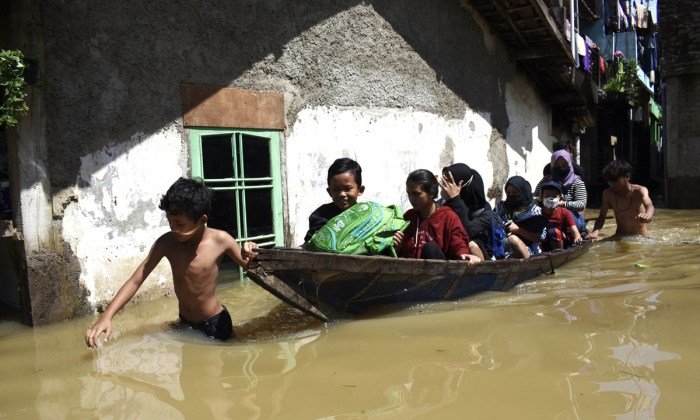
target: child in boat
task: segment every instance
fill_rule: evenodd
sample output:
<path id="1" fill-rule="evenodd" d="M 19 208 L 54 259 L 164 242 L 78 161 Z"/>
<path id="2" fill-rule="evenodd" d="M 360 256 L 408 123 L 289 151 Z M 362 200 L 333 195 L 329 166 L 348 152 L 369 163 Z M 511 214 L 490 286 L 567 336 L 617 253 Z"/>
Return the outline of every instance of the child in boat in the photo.
<path id="1" fill-rule="evenodd" d="M 483 182 L 479 173 L 464 163 L 457 163 L 444 168 L 440 180 L 442 205 L 449 207 L 457 213 L 470 239 L 468 246 L 470 253 L 477 256 L 481 259 L 492 259 L 493 253 L 490 243 L 490 231 L 493 214 L 490 204 L 486 201 Z"/>
<path id="2" fill-rule="evenodd" d="M 607 181 L 609 188 L 605 189 L 602 196 L 602 203 L 600 211 L 590 236 L 591 239 L 597 239 L 600 231 L 604 225 L 608 209 L 613 209 L 617 227 L 615 236 L 643 235 L 648 236 L 647 224 L 651 222 L 655 210 L 646 187 L 630 183 L 632 167 L 629 163 L 623 160 L 615 160 L 606 165 L 602 172 L 603 178 Z"/>
<path id="3" fill-rule="evenodd" d="M 327 180 L 328 186 L 326 190 L 333 201 L 317 208 L 309 217 L 309 228 L 303 241 L 307 243 L 316 232 L 320 229 L 331 219 L 356 204 L 358 197 L 363 193 L 365 188 L 362 184 L 362 170 L 359 164 L 355 161 L 349 158 L 340 158 L 335 160 L 328 170 Z"/>
<path id="4" fill-rule="evenodd" d="M 541 195 L 541 185 L 546 182 L 555 181 L 561 184 L 562 190 L 562 194 L 559 205 L 571 211 L 576 221 L 577 227 L 580 233 L 585 236 L 587 234 L 585 217 L 585 210 L 587 203 L 587 193 L 586 186 L 583 180 L 575 173 L 571 158 L 571 154 L 565 150 L 560 150 L 553 153 L 551 157 L 551 175 L 543 177 L 536 186 L 534 194 L 539 202 Z"/>
<path id="5" fill-rule="evenodd" d="M 394 236 L 395 245 L 400 256 L 406 258 L 437 259 L 458 259 L 467 260 L 469 265 L 476 265 L 482 260 L 478 257 L 469 253 L 468 243 L 469 237 L 456 213 L 448 207 L 438 207 L 435 200 L 438 195 L 438 184 L 436 176 L 431 171 L 420 169 L 409 173 L 406 183 L 406 189 L 409 200 L 413 208 L 405 212 L 404 219 L 410 221 L 409 225 L 404 232 L 397 231 Z"/>
<path id="6" fill-rule="evenodd" d="M 562 249 L 572 244 L 577 244 L 581 243 L 582 239 L 581 235 L 576 226 L 576 222 L 571 212 L 560 205 L 561 201 L 562 189 L 560 184 L 555 181 L 550 181 L 541 185 L 541 193 L 540 197 L 543 209 L 542 210 L 543 216 L 547 219 L 546 236 L 544 241 L 542 241 L 542 249 L 549 251 L 555 249 Z"/>
<path id="7" fill-rule="evenodd" d="M 163 257 L 167 258 L 171 266 L 175 293 L 178 299 L 180 320 L 195 329 L 203 331 L 206 335 L 223 341 L 233 336 L 232 321 L 227 309 L 216 298 L 215 291 L 219 269 L 218 265 L 225 254 L 241 266 L 245 267 L 253 249 L 258 247 L 250 241 L 241 249 L 235 239 L 225 231 L 206 227 L 207 215 L 210 211 L 213 192 L 199 181 L 191 179 L 179 178 L 168 190 L 161 200 L 159 208 L 165 211 L 171 230 L 159 237 L 154 243 L 145 259 L 120 289 L 101 316 L 85 334 L 86 345 L 92 348 L 97 347 L 99 336 L 104 333 L 104 342 L 108 341 L 112 332 L 112 319 L 119 310 L 128 303 L 152 271 Z"/>
<path id="8" fill-rule="evenodd" d="M 505 183 L 506 200 L 499 202 L 494 212 L 504 221 L 504 229 L 508 237 L 508 244 L 514 257 L 521 258 L 527 258 L 540 252 L 539 245 L 546 226 L 546 220 L 542 215 L 541 209 L 534 203 L 530 183 L 521 176 L 513 176 Z"/>

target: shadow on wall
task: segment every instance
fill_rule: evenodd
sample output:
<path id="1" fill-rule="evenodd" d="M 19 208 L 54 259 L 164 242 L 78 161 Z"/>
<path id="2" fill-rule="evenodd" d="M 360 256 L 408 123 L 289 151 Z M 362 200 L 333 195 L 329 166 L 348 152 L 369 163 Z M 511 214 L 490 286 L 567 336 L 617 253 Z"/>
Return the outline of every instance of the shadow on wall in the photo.
<path id="1" fill-rule="evenodd" d="M 412 107 L 417 110 L 440 113 L 451 118 L 463 118 L 464 105 L 439 98 L 430 105 L 416 105 L 412 100 L 410 84 L 370 80 L 368 76 L 382 73 L 382 60 L 394 52 L 389 46 L 383 50 L 381 44 L 357 45 L 348 37 L 363 31 L 392 30 L 402 38 L 435 74 L 434 89 L 444 86 L 473 109 L 490 112 L 495 129 L 505 138 L 508 122 L 502 86 L 513 77 L 514 67 L 508 63 L 506 54 L 491 54 L 486 47 L 482 30 L 469 11 L 455 1 L 436 6 L 433 2 L 417 0 L 397 2 L 388 0 L 366 2 L 355 0 L 328 2 L 321 0 L 300 2 L 258 1 L 194 3 L 182 0 L 166 3 L 128 1 L 102 4 L 98 7 L 85 0 L 66 3 L 55 1 L 41 2 L 41 16 L 53 16 L 43 27 L 45 50 L 47 128 L 52 188 L 54 192 L 74 185 L 80 171 L 80 158 L 119 142 L 127 142 L 136 131 L 152 134 L 182 117 L 180 84 L 184 82 L 208 85 L 294 92 L 295 100 L 287 105 L 288 116 L 307 106 Z M 366 57 L 361 76 L 366 83 L 353 91 L 368 90 L 351 97 L 332 90 L 333 66 L 343 65 L 348 46 L 352 48 L 351 58 Z M 288 43 L 303 35 L 310 41 L 320 36 L 323 50 L 339 48 L 330 67 L 303 49 L 288 52 Z M 391 64 L 396 72 L 405 74 L 406 79 L 425 74 L 426 68 L 403 67 L 399 59 Z M 351 14 L 339 22 L 333 17 L 343 13 Z M 286 53 L 292 63 L 281 63 L 280 57 Z M 376 83 L 385 83 L 383 89 L 375 90 Z M 347 25 L 352 25 L 352 33 L 347 33 Z"/>

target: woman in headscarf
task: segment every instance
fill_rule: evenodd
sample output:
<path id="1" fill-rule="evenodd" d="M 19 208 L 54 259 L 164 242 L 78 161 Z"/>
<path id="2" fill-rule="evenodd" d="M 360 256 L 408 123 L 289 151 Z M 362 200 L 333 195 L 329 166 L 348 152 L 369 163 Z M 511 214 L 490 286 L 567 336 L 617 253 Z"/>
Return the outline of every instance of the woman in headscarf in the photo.
<path id="1" fill-rule="evenodd" d="M 490 204 L 486 201 L 483 182 L 479 173 L 464 163 L 457 163 L 443 168 L 440 180 L 442 205 L 452 208 L 459 217 L 470 238 L 469 247 L 470 253 L 478 256 L 483 260 L 491 259 L 493 255 L 490 242 L 490 232 L 493 213 Z"/>
<path id="2" fill-rule="evenodd" d="M 560 150 L 553 153 L 551 159 L 551 174 L 543 177 L 536 186 L 534 194 L 538 201 L 541 201 L 541 188 L 542 184 L 552 181 L 556 181 L 560 183 L 562 187 L 562 198 L 559 202 L 559 206 L 569 210 L 573 213 L 577 227 L 583 237 L 585 237 L 587 233 L 585 218 L 585 210 L 587 202 L 587 190 L 584 182 L 579 176 L 575 174 L 571 158 L 571 154 L 565 150 Z"/>
<path id="3" fill-rule="evenodd" d="M 504 229 L 508 237 L 508 242 L 514 255 L 520 258 L 527 258 L 540 252 L 539 244 L 545 229 L 547 220 L 542 214 L 540 207 L 534 202 L 530 183 L 521 176 L 514 176 L 509 178 L 505 185 L 506 200 L 500 202 L 496 207 L 495 213 L 504 221 Z"/>

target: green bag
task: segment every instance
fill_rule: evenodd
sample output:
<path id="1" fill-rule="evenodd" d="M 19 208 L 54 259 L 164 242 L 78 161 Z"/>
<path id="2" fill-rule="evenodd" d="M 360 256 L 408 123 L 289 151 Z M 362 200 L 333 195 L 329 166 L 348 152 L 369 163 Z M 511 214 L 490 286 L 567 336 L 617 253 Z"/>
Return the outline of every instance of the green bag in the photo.
<path id="1" fill-rule="evenodd" d="M 379 254 L 389 247 L 392 255 L 397 256 L 393 245 L 393 236 L 396 231 L 403 230 L 408 226 L 409 222 L 404 220 L 401 208 L 396 205 L 386 207 L 374 202 L 370 201 L 356 204 L 328 221 L 325 225 L 314 234 L 307 246 L 307 250 L 312 251 L 337 253 L 342 254 Z"/>

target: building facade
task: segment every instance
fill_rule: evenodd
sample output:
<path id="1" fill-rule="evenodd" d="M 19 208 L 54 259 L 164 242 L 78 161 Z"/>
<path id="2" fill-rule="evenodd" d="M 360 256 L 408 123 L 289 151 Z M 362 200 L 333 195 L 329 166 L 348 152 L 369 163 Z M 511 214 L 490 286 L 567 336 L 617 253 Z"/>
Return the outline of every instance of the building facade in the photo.
<path id="1" fill-rule="evenodd" d="M 203 178 L 217 193 L 209 225 L 230 231 L 235 237 L 268 245 L 297 245 L 302 242 L 311 210 L 330 200 L 325 190 L 327 167 L 338 157 L 351 157 L 363 165 L 364 199 L 410 207 L 404 192 L 406 174 L 422 167 L 437 172 L 453 162 L 464 162 L 481 172 L 491 202 L 500 200 L 506 178 L 521 174 L 535 186 L 549 160 L 553 140 L 577 135 L 571 127 L 583 127 L 587 117 L 591 87 L 572 78 L 554 83 L 562 72 L 574 68 L 564 22 L 550 17 L 564 10 L 535 1 L 525 3 L 516 36 L 499 30 L 504 14 L 490 14 L 487 3 L 454 1 L 436 5 L 429 1 L 251 2 L 115 2 L 99 5 L 89 1 L 11 1 L 2 15 L 1 48 L 22 50 L 36 57 L 39 77 L 28 89 L 29 112 L 16 126 L 2 129 L 2 173 L 10 201 L 4 220 L 5 263 L 1 301 L 20 308 L 26 323 L 39 325 L 91 313 L 104 307 L 140 262 L 155 239 L 169 229 L 158 204 L 161 196 L 179 176 Z M 168 265 L 163 260 L 134 300 L 157 298 L 173 293 Z M 532 40 L 525 25 L 538 18 L 542 37 Z M 545 62 L 546 73 L 534 65 Z M 516 48 L 513 39 L 526 45 Z"/>

